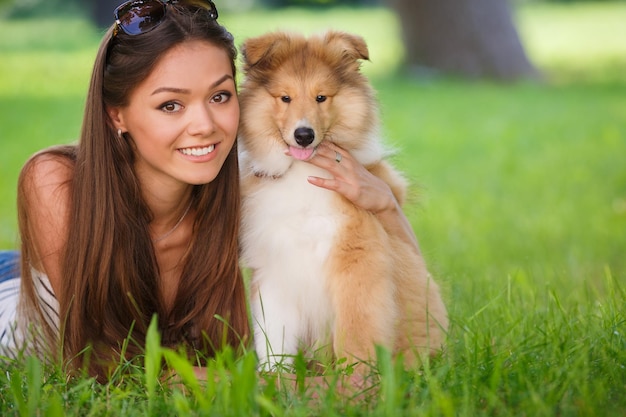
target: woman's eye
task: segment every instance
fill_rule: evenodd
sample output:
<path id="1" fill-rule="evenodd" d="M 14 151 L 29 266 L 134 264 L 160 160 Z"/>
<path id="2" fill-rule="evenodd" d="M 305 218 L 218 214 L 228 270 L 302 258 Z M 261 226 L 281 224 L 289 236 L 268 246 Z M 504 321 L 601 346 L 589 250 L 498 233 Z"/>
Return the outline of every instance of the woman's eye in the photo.
<path id="1" fill-rule="evenodd" d="M 176 112 L 180 110 L 182 106 L 180 104 L 173 102 L 167 102 L 160 107 L 164 112 L 171 113 Z"/>
<path id="2" fill-rule="evenodd" d="M 232 96 L 232 94 L 227 92 L 223 92 L 216 95 L 212 98 L 211 102 L 218 103 L 224 103 L 228 101 Z"/>

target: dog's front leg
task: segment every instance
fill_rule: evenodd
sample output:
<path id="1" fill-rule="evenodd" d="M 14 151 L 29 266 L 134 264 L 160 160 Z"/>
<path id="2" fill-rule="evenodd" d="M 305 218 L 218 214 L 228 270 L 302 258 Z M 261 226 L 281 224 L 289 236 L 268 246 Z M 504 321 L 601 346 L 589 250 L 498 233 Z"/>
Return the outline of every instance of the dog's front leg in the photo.
<path id="1" fill-rule="evenodd" d="M 251 312 L 255 331 L 254 338 L 255 349 L 259 359 L 259 368 L 265 370 L 275 370 L 283 365 L 290 365 L 293 361 L 293 356 L 297 353 L 298 345 L 297 329 L 300 321 L 299 314 L 296 307 L 269 286 L 259 290 L 251 299 Z"/>
<path id="2" fill-rule="evenodd" d="M 333 347 L 337 358 L 345 357 L 358 361 L 367 361 L 375 359 L 375 346 L 380 345 L 392 350 L 395 339 L 395 325 L 398 315 L 398 308 L 395 298 L 395 284 L 392 278 L 392 259 L 384 248 L 385 235 L 379 235 L 381 240 L 371 239 L 355 242 L 353 233 L 349 245 L 341 246 L 331 263 L 331 271 L 329 277 L 329 286 L 335 314 Z"/>

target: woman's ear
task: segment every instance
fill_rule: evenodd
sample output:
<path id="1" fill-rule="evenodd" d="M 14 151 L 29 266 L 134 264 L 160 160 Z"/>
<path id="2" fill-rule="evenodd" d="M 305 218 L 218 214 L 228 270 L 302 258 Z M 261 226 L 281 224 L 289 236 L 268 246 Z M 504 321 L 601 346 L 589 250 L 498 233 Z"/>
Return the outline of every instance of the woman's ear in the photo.
<path id="1" fill-rule="evenodd" d="M 129 131 L 128 130 L 125 125 L 123 113 L 119 107 L 108 107 L 107 105 L 106 110 L 110 120 L 115 130 L 120 130 L 123 132 Z"/>

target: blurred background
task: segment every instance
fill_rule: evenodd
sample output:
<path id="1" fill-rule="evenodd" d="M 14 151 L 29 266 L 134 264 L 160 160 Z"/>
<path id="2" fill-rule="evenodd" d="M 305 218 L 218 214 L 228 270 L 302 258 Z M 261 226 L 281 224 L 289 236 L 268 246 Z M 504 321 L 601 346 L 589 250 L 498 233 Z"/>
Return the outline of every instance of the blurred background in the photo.
<path id="1" fill-rule="evenodd" d="M 395 161 L 411 180 L 414 197 L 406 209 L 429 263 L 452 298 L 473 292 L 464 282 L 523 280 L 546 282 L 601 282 L 607 269 L 624 278 L 626 264 L 626 1 L 604 1 L 394 0 L 216 0 L 221 22 L 234 34 L 238 46 L 248 37 L 279 29 L 313 33 L 332 28 L 361 34 L 369 44 L 371 61 L 361 67 L 378 91 L 386 140 L 397 149 Z M 14 192 L 20 168 L 30 154 L 48 145 L 75 141 L 80 129 L 83 102 L 97 46 L 118 2 L 75 0 L 0 0 L 0 249 L 19 247 Z"/>
<path id="2" fill-rule="evenodd" d="M 572 0 L 484 0 L 469 2 L 450 0 L 231 0 L 218 2 L 218 8 L 224 13 L 237 15 L 255 10 L 274 10 L 270 19 L 278 28 L 285 24 L 280 13 L 288 8 L 306 8 L 325 12 L 338 8 L 388 8 L 394 12 L 394 22 L 385 21 L 366 29 L 373 34 L 389 37 L 398 34 L 402 44 L 402 64 L 416 74 L 423 76 L 437 75 L 441 72 L 463 76 L 510 80 L 540 76 L 535 63 L 529 58 L 524 43 L 530 43 L 531 53 L 536 53 L 540 60 L 542 52 L 536 44 L 562 42 L 567 39 L 559 39 L 559 27 L 562 21 L 550 22 L 549 5 L 569 5 L 574 16 L 582 3 Z M 54 16 L 81 16 L 90 20 L 96 27 L 105 28 L 111 23 L 113 10 L 120 0 L 0 0 L 0 16 L 10 19 L 38 18 Z M 581 48 L 593 42 L 597 36 L 595 49 L 606 43 L 614 47 L 617 42 L 622 44 L 615 50 L 614 65 L 624 65 L 626 48 L 623 39 L 625 25 L 616 15 L 613 22 L 598 22 L 595 29 L 604 33 L 587 33 L 586 44 L 580 44 Z M 542 29 L 535 33 L 523 33 L 520 40 L 519 31 L 529 29 L 525 26 L 518 28 L 518 14 L 523 14 L 529 5 L 544 9 L 543 21 L 523 21 L 524 25 L 543 25 Z M 588 22 L 598 19 L 591 7 L 587 16 L 579 16 Z M 585 2 L 590 5 L 599 5 L 611 3 L 603 0 Z M 592 25 L 582 23 L 581 30 L 593 30 Z M 523 35 L 540 37 L 540 39 L 524 39 Z"/>
<path id="3" fill-rule="evenodd" d="M 382 18 L 372 26 L 361 25 L 365 34 L 380 37 L 394 49 L 392 54 L 401 59 L 402 65 L 421 76 L 437 75 L 441 72 L 463 76 L 508 80 L 541 76 L 537 66 L 564 64 L 582 64 L 574 60 L 592 60 L 598 56 L 604 60 L 596 66 L 609 66 L 605 69 L 623 73 L 626 50 L 624 45 L 623 2 L 613 2 L 602 0 L 479 0 L 470 2 L 414 0 L 230 0 L 218 2 L 218 8 L 237 33 L 241 26 L 237 23 L 258 16 L 268 20 L 263 23 L 258 21 L 250 28 L 282 28 L 290 25 L 287 11 L 299 8 L 311 10 L 310 21 L 305 27 L 323 27 L 339 24 L 328 12 L 334 9 L 380 9 Z M 114 0 L 0 0 L 0 17 L 13 20 L 64 16 L 88 19 L 96 28 L 104 28 L 112 23 L 112 11 L 121 1 Z M 255 15 L 258 10 L 267 11 L 268 15 Z M 292 27 L 302 29 L 301 22 L 297 21 Z M 313 12 L 321 13 L 322 21 Z M 575 73 L 579 68 L 572 68 L 570 72 Z M 345 22 L 348 28 L 355 25 Z M 549 58 L 547 53 L 557 53 Z M 400 47 L 392 41 L 401 42 Z"/>

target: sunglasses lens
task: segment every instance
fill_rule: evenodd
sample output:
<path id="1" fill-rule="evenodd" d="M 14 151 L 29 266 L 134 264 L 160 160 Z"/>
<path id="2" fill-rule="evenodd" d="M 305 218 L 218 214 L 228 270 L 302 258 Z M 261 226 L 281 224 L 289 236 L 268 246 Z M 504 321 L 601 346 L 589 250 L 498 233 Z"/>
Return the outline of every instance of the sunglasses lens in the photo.
<path id="1" fill-rule="evenodd" d="M 137 35 L 154 29 L 161 21 L 165 14 L 165 4 L 157 0 L 135 0 L 123 4 L 116 9 L 114 13 L 116 20 L 123 31 L 130 35 Z"/>
<path id="2" fill-rule="evenodd" d="M 169 0 L 165 3 L 158 0 L 131 0 L 121 5 L 115 9 L 114 14 L 117 24 L 113 35 L 115 36 L 119 27 L 128 35 L 138 35 L 150 31 L 160 24 L 165 15 L 167 3 L 205 10 L 214 21 L 218 18 L 218 13 L 214 3 L 210 0 Z"/>
<path id="3" fill-rule="evenodd" d="M 195 7 L 206 10 L 210 16 L 213 20 L 217 20 L 218 14 L 215 4 L 210 0 L 188 0 L 184 1 L 180 1 L 179 3 L 189 6 Z"/>

